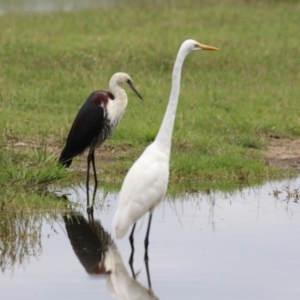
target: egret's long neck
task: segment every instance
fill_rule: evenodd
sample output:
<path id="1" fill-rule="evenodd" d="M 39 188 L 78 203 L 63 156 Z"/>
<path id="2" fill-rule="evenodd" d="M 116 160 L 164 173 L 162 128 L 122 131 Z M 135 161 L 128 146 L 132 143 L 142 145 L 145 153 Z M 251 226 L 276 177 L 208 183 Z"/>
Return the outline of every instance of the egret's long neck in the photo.
<path id="1" fill-rule="evenodd" d="M 162 124 L 158 133 L 156 137 L 155 142 L 159 143 L 163 149 L 170 151 L 172 139 L 172 135 L 175 119 L 180 90 L 181 72 L 183 63 L 185 58 L 187 54 L 183 49 L 180 49 L 177 56 L 173 69 L 172 76 L 172 83 L 170 96 L 167 108 L 164 117 Z"/>

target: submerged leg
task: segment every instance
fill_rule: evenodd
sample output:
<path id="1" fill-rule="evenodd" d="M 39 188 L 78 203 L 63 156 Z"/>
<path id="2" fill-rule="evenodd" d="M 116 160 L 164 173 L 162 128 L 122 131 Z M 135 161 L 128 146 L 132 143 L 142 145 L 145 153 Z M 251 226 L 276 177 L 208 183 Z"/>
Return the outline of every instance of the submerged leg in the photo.
<path id="1" fill-rule="evenodd" d="M 94 205 L 96 193 L 98 185 L 98 182 L 96 170 L 95 164 L 94 149 L 91 153 L 91 158 L 92 164 L 94 175 L 94 189 L 92 203 L 92 210 Z"/>
<path id="2" fill-rule="evenodd" d="M 133 237 L 136 224 L 137 223 L 134 223 L 131 233 L 129 237 L 129 239 L 132 251 L 131 252 L 130 259 L 129 257 L 129 262 L 131 269 L 131 270 L 133 274 L 134 279 L 135 277 L 135 273 L 134 275 L 132 264 L 133 264 L 134 248 L 134 239 Z"/>
<path id="3" fill-rule="evenodd" d="M 133 266 L 133 261 L 130 262 L 129 260 L 129 263 L 132 274 L 132 276 L 136 281 L 136 277 Z"/>
<path id="4" fill-rule="evenodd" d="M 134 240 L 133 235 L 134 237 L 134 232 L 136 224 L 135 222 L 132 228 L 131 235 L 130 233 L 129 239 L 132 251 L 131 254 L 129 262 L 132 262 L 133 261 L 134 247 Z"/>
<path id="5" fill-rule="evenodd" d="M 146 270 L 147 274 L 148 286 L 148 290 L 152 289 L 151 282 L 150 273 L 148 263 L 148 259 L 146 260 L 145 261 Z"/>
<path id="6" fill-rule="evenodd" d="M 148 251 L 149 239 L 149 235 L 151 223 L 152 217 L 152 212 L 150 212 L 149 218 L 147 231 L 146 236 L 144 243 L 145 247 L 145 254 L 144 259 L 147 263 L 148 261 Z"/>
<path id="7" fill-rule="evenodd" d="M 93 209 L 93 207 L 89 208 L 87 208 L 87 213 L 89 222 L 94 222 Z"/>

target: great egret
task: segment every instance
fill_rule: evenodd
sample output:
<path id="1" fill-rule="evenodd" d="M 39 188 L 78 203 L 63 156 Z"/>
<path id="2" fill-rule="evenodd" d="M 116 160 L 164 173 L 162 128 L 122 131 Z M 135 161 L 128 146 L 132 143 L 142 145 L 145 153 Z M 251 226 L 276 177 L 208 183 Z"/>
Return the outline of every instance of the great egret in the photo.
<path id="1" fill-rule="evenodd" d="M 145 260 L 149 259 L 147 252 L 149 241 L 149 234 L 152 216 L 154 209 L 164 197 L 167 189 L 169 174 L 169 160 L 171 148 L 172 135 L 180 90 L 181 71 L 184 60 L 189 53 L 195 50 L 209 50 L 218 51 L 219 49 L 214 47 L 201 44 L 194 40 L 189 39 L 183 42 L 178 52 L 175 63 L 173 68 L 171 93 L 163 121 L 154 142 L 147 147 L 128 172 L 123 182 L 119 196 L 117 207 L 113 221 L 113 228 L 115 237 L 119 239 L 124 237 L 131 225 L 133 226 L 130 236 L 130 241 L 132 249 L 130 260 L 132 263 L 134 249 L 133 238 L 136 223 L 142 216 L 148 212 L 150 213 L 145 241 Z"/>
<path id="2" fill-rule="evenodd" d="M 88 98 L 77 114 L 69 133 L 66 145 L 62 151 L 59 160 L 59 164 L 69 167 L 71 165 L 73 157 L 80 155 L 88 148 L 89 148 L 87 159 L 87 177 L 86 181 L 87 201 L 87 209 L 90 210 L 89 195 L 89 179 L 90 163 L 92 163 L 95 184 L 93 198 L 94 199 L 98 183 L 96 171 L 94 153 L 96 148 L 100 147 L 107 138 L 111 136 L 121 119 L 125 111 L 128 101 L 126 93 L 120 86 L 121 84 L 128 85 L 142 100 L 141 96 L 134 86 L 132 80 L 128 74 L 124 73 L 116 73 L 111 78 L 109 84 L 110 91 L 101 90 L 93 92 Z"/>

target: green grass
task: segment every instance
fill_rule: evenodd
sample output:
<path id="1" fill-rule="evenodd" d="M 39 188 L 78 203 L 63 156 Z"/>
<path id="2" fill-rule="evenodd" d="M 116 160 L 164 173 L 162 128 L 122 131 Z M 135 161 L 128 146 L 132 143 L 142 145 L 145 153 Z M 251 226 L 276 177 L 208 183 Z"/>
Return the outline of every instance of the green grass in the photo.
<path id="1" fill-rule="evenodd" d="M 47 211 L 53 209 L 58 209 L 65 206 L 65 203 L 57 198 L 56 203 L 53 203 L 53 196 L 48 196 L 54 194 L 49 192 L 50 187 L 55 191 L 61 186 L 65 186 L 70 180 L 72 174 L 64 169 L 59 168 L 56 164 L 56 159 L 51 155 L 46 154 L 45 149 L 35 150 L 23 150 L 12 148 L 6 149 L 0 143 L 0 188 L 2 192 L 0 204 L 0 214 L 8 210 L 16 212 L 20 212 Z"/>
<path id="2" fill-rule="evenodd" d="M 125 144 L 131 150 L 118 156 L 109 164 L 104 165 L 98 162 L 100 172 L 114 174 L 118 179 L 108 176 L 104 181 L 122 180 L 126 171 L 141 152 L 154 138 L 162 120 L 169 96 L 171 72 L 178 48 L 183 40 L 190 38 L 221 48 L 219 53 L 202 52 L 194 53 L 188 57 L 183 68 L 181 93 L 174 133 L 171 163 L 171 190 L 192 185 L 193 189 L 211 187 L 218 188 L 247 181 L 269 179 L 275 176 L 285 176 L 288 172 L 264 166 L 260 152 L 266 147 L 269 133 L 293 138 L 300 134 L 299 84 L 300 80 L 299 63 L 300 51 L 299 47 L 300 5 L 295 1 L 253 1 L 247 2 L 233 1 L 191 1 L 169 1 L 164 5 L 145 5 L 130 1 L 130 5 L 104 10 L 34 14 L 5 14 L 0 17 L 0 95 L 0 129 L 5 142 L 50 140 L 53 145 L 62 147 L 70 126 L 76 113 L 86 98 L 93 90 L 107 88 L 110 77 L 117 71 L 127 72 L 144 98 L 143 103 L 128 89 L 129 104 L 125 115 L 116 132 L 106 145 L 117 148 Z M 15 166 L 22 174 L 12 171 L 10 181 L 15 176 L 23 178 L 26 186 L 31 190 L 43 183 L 43 178 L 50 182 L 60 178 L 56 173 L 52 180 L 49 171 L 34 174 L 25 166 L 37 163 L 38 158 L 32 153 Z M 56 158 L 51 157 L 54 166 Z"/>

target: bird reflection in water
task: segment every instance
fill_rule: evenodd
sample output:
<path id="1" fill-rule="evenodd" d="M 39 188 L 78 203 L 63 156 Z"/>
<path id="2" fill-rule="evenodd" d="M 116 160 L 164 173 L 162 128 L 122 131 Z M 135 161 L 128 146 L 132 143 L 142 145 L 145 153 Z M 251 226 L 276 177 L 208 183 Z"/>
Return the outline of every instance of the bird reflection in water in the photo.
<path id="1" fill-rule="evenodd" d="M 132 264 L 130 266 L 132 276 L 130 276 L 123 262 L 121 255 L 109 233 L 102 227 L 100 220 L 94 220 L 93 215 L 88 214 L 89 218 L 87 219 L 80 213 L 74 212 L 67 214 L 63 217 L 69 240 L 76 255 L 88 274 L 93 275 L 104 275 L 107 279 L 107 288 L 110 295 L 115 299 L 125 300 L 134 299 L 158 299 L 155 295 L 152 289 L 148 261 L 145 262 L 148 284 L 148 288 L 145 287 L 138 282 Z"/>
<path id="2" fill-rule="evenodd" d="M 64 216 L 64 220 L 68 236 L 73 249 L 80 262 L 88 273 L 92 275 L 104 275 L 107 273 L 104 266 L 104 260 L 105 252 L 110 248 L 115 248 L 114 243 L 109 233 L 105 231 L 100 221 L 94 220 L 93 215 L 89 215 L 88 221 L 82 214 L 78 213 L 72 213 Z"/>
<path id="3" fill-rule="evenodd" d="M 133 273 L 133 277 L 130 276 L 124 264 L 121 256 L 118 250 L 114 248 L 110 248 L 106 253 L 105 258 L 105 268 L 109 275 L 107 282 L 107 287 L 110 294 L 114 299 L 123 300 L 141 299 L 146 300 L 151 299 L 153 300 L 158 298 L 154 293 L 152 289 L 148 264 L 148 261 L 145 261 L 146 268 L 147 272 L 148 285 L 148 289 L 136 280 L 134 272 Z M 131 268 L 133 272 L 133 269 L 131 264 Z"/>

